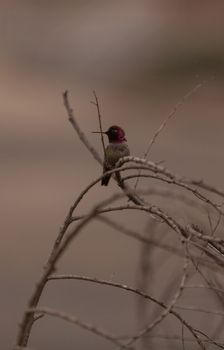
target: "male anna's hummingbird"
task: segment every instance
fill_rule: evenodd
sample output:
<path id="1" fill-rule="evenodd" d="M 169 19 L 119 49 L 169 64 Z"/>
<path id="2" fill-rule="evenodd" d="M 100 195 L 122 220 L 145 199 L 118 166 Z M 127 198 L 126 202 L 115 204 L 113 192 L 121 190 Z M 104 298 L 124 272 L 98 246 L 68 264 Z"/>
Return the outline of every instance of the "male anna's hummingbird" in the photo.
<path id="1" fill-rule="evenodd" d="M 128 146 L 126 142 L 125 134 L 124 130 L 120 127 L 115 125 L 112 125 L 107 131 L 102 133 L 107 134 L 109 141 L 109 143 L 105 150 L 105 155 L 104 159 L 103 172 L 104 173 L 109 170 L 113 169 L 113 168 L 116 164 L 120 158 L 131 155 Z M 111 175 L 107 175 L 102 178 L 101 185 L 107 186 L 109 182 Z"/>

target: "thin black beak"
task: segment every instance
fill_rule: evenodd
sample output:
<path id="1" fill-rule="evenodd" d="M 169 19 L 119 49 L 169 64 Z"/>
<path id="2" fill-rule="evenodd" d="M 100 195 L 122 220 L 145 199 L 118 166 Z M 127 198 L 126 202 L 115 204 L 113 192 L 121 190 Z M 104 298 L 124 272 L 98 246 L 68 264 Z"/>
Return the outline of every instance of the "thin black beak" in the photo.
<path id="1" fill-rule="evenodd" d="M 99 131 L 94 131 L 91 133 L 97 133 L 101 134 L 101 132 Z M 106 132 L 102 132 L 102 134 L 106 134 Z"/>

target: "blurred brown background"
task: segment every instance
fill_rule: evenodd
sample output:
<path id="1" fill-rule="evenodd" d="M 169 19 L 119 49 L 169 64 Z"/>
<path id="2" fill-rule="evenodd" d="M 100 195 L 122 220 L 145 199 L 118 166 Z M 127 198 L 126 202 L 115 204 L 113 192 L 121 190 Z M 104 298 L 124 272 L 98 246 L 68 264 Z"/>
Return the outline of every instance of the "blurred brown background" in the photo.
<path id="1" fill-rule="evenodd" d="M 199 82 L 206 81 L 202 88 L 184 104 L 159 138 L 151 154 L 152 161 L 165 160 L 168 167 L 176 173 L 203 179 L 218 186 L 223 186 L 224 68 L 224 24 L 223 17 L 224 5 L 222 1 L 196 0 L 145 0 L 103 1 L 98 0 L 62 1 L 20 1 L 0 1 L 0 76 L 1 102 L 0 106 L 1 124 L 1 228 L 0 263 L 1 279 L 0 320 L 2 333 L 0 339 L 2 349 L 10 349 L 15 340 L 18 324 L 34 284 L 37 279 L 68 208 L 76 196 L 90 181 L 101 173 L 101 169 L 78 139 L 68 122 L 62 101 L 62 92 L 67 88 L 79 123 L 95 147 L 102 153 L 99 137 L 90 133 L 98 127 L 96 111 L 91 102 L 93 88 L 97 93 L 101 106 L 104 128 L 116 123 L 125 129 L 132 154 L 141 156 L 154 132 L 179 99 Z M 132 284 L 136 282 L 136 265 L 139 259 L 139 245 L 97 222 L 79 236 L 61 262 L 60 272 L 84 274 Z M 136 298 L 113 289 L 76 282 L 52 282 L 46 290 L 40 303 L 68 312 L 118 334 L 130 334 L 136 327 Z M 114 349 L 112 345 L 90 334 L 63 322 L 46 317 L 34 326 L 29 345 L 37 349 L 69 349 Z M 80 212 L 86 212 L 94 202 L 104 198 L 118 188 L 112 182 L 109 188 L 96 187 L 82 203 Z M 118 214 L 121 223 L 144 230 L 145 224 L 137 214 Z M 167 345 L 155 341 L 154 348 L 167 349 Z M 166 279 L 172 279 L 173 269 L 166 270 Z M 173 349 L 179 345 L 175 342 L 168 345 Z"/>

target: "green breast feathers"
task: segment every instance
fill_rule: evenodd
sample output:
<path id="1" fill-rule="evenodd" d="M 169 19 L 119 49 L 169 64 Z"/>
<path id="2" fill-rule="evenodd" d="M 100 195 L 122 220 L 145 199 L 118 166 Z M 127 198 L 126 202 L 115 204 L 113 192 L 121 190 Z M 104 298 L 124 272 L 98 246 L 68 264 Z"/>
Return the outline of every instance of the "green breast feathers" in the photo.
<path id="1" fill-rule="evenodd" d="M 130 155 L 130 152 L 128 147 L 126 143 L 118 144 L 116 144 L 112 143 L 114 144 L 109 144 L 106 149 L 105 160 L 105 164 L 106 168 L 110 168 L 114 167 L 119 159 L 126 156 Z"/>

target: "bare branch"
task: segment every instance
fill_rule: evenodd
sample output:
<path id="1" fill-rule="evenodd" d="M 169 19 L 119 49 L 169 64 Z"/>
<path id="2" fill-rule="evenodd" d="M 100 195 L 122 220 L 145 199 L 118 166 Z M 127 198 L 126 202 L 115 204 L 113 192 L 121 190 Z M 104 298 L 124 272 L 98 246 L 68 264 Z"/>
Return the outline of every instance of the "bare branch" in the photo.
<path id="1" fill-rule="evenodd" d="M 197 91 L 201 88 L 203 84 L 201 83 L 197 85 L 181 98 L 181 99 L 173 108 L 167 117 L 162 123 L 156 131 L 150 141 L 146 151 L 143 156 L 143 158 L 147 160 L 148 158 L 148 156 L 152 147 L 159 135 L 165 127 L 170 120 L 174 117 L 177 111 L 185 102 L 188 99 Z M 136 181 L 134 188 L 136 189 L 138 184 L 139 178 L 137 178 Z M 141 171 L 141 169 L 139 172 L 140 175 Z"/>
<path id="2" fill-rule="evenodd" d="M 27 312 L 28 314 L 33 313 L 39 312 L 43 314 L 59 318 L 76 325 L 83 329 L 84 329 L 98 336 L 111 342 L 116 345 L 121 347 L 124 349 L 128 349 L 133 350 L 134 348 L 121 343 L 114 335 L 110 334 L 101 328 L 99 328 L 91 324 L 82 321 L 78 318 L 76 316 L 72 315 L 46 307 L 40 307 L 36 308 L 28 309 Z"/>
<path id="3" fill-rule="evenodd" d="M 205 289 L 211 290 L 215 290 L 221 293 L 224 293 L 224 290 L 218 288 L 202 285 L 187 285 L 183 288 L 188 289 L 188 288 L 191 289 L 202 289 L 207 290 Z"/>
<path id="4" fill-rule="evenodd" d="M 203 86 L 203 83 L 200 83 L 194 87 L 184 95 L 181 99 L 173 108 L 166 119 L 165 119 L 156 131 L 153 136 L 149 143 L 149 145 L 145 153 L 143 158 L 147 159 L 148 156 L 152 147 L 159 135 L 163 130 L 166 126 L 169 121 L 175 116 L 178 109 L 183 106 L 184 103 Z"/>
<path id="5" fill-rule="evenodd" d="M 103 162 L 97 151 L 94 148 L 89 142 L 84 133 L 80 128 L 75 118 L 73 110 L 71 106 L 70 105 L 68 97 L 68 92 L 67 90 L 63 93 L 63 97 L 64 105 L 66 109 L 68 116 L 69 121 L 77 133 L 82 143 L 83 143 L 93 156 L 95 160 L 97 160 L 102 166 Z"/>
<path id="6" fill-rule="evenodd" d="M 190 184 L 195 185 L 207 191 L 218 195 L 222 197 L 224 197 L 224 191 L 218 188 L 204 182 L 204 180 L 188 179 L 184 179 L 184 182 Z"/>
<path id="7" fill-rule="evenodd" d="M 184 289 L 185 282 L 187 278 L 187 270 L 189 262 L 189 258 L 186 254 L 185 260 L 184 258 L 183 273 L 180 283 L 180 284 L 173 298 L 167 307 L 158 318 L 155 319 L 152 323 L 148 325 L 137 334 L 134 337 L 133 335 L 132 339 L 126 344 L 131 345 L 137 340 L 142 337 L 146 334 L 153 330 L 157 325 L 163 321 L 168 314 L 170 314 L 172 309 L 174 308 L 177 301 L 180 297 Z"/>
<path id="8" fill-rule="evenodd" d="M 218 297 L 222 304 L 222 286 L 213 282 L 215 277 L 207 277 L 205 267 L 212 269 L 213 276 L 216 276 L 216 272 L 223 273 L 224 261 L 224 241 L 219 224 L 223 223 L 224 209 L 223 203 L 217 204 L 216 200 L 222 200 L 224 192 L 207 184 L 203 181 L 191 180 L 178 176 L 168 169 L 157 163 L 136 157 L 124 157 L 117 162 L 115 169 L 110 170 L 106 174 L 112 174 L 118 185 L 122 189 L 122 193 L 116 193 L 97 204 L 93 205 L 86 215 L 76 215 L 76 210 L 80 203 L 92 188 L 97 185 L 105 174 L 100 176 L 83 189 L 74 200 L 53 245 L 52 250 L 42 273 L 34 288 L 23 316 L 19 331 L 15 349 L 26 349 L 33 324 L 37 320 L 46 315 L 58 317 L 77 325 L 113 343 L 120 348 L 131 349 L 130 345 L 139 339 L 146 338 L 146 334 L 151 331 L 157 326 L 169 315 L 173 315 L 182 324 L 182 347 L 186 339 L 183 332 L 187 328 L 197 342 L 201 349 L 205 349 L 204 343 L 210 343 L 222 347 L 219 343 L 212 339 L 201 330 L 196 329 L 184 319 L 176 310 L 181 309 L 199 313 L 208 313 L 214 316 L 224 316 L 224 312 L 217 310 L 213 311 L 190 305 L 177 305 L 177 301 L 181 296 L 184 289 L 191 287 L 185 285 L 189 260 L 193 263 L 193 268 L 190 277 L 199 273 L 209 287 L 203 286 L 212 291 L 214 296 Z M 98 220 L 132 238 L 147 245 L 151 244 L 174 254 L 185 256 L 183 271 L 178 287 L 170 302 L 163 302 L 152 296 L 144 290 L 117 283 L 84 276 L 70 275 L 52 275 L 56 270 L 63 254 L 65 254 L 73 241 L 93 220 Z M 49 280 L 75 279 L 113 287 L 138 295 L 143 300 L 150 301 L 162 308 L 161 314 L 146 326 L 139 331 L 124 340 L 93 325 L 81 321 L 76 317 L 52 309 L 37 307 L 43 291 Z M 166 229 L 163 233 L 164 240 L 171 231 L 186 248 L 185 255 L 174 245 L 175 241 L 169 241 L 170 245 L 165 244 L 161 241 L 143 236 L 140 232 L 126 227 L 121 224 L 101 214 L 123 210 L 136 210 L 147 213 L 155 224 Z M 172 205 L 175 199 L 192 207 L 197 215 L 189 222 L 185 223 L 185 219 L 180 210 L 174 214 L 168 214 L 174 212 L 169 207 L 166 211 L 154 204 L 152 195 L 167 197 Z M 102 160 L 98 153 L 92 146 L 76 121 L 73 110 L 70 105 L 67 91 L 64 92 L 63 99 L 69 121 L 76 132 L 81 141 L 96 160 L 102 165 Z M 130 188 L 125 181 L 134 177 L 140 178 L 141 176 L 151 179 L 156 182 L 156 186 L 151 186 L 142 190 L 137 191 Z M 183 102 L 200 86 L 198 85 L 181 100 L 156 132 L 150 142 L 145 158 L 147 157 L 158 136 Z M 105 148 L 102 129 L 101 114 L 98 98 L 94 90 L 95 104 L 97 109 L 102 143 L 105 153 Z M 127 197 L 134 203 L 122 204 L 112 206 L 113 202 L 120 201 Z M 208 221 L 202 224 L 201 213 L 207 209 Z M 126 174 L 128 170 L 144 171 L 144 174 Z M 218 199 L 210 198 L 209 193 L 215 194 Z M 162 183 L 162 188 L 158 188 L 157 182 Z M 203 271 L 198 265 L 203 263 Z M 207 338 L 202 340 L 201 335 Z M 125 174 L 124 179 L 120 174 Z M 219 231 L 219 236 L 214 234 Z M 199 228 L 200 224 L 204 229 Z"/>
<path id="9" fill-rule="evenodd" d="M 148 338 L 156 339 L 160 340 L 161 339 L 168 341 L 182 341 L 182 337 L 176 335 L 170 336 L 172 335 L 155 334 L 150 334 L 145 336 Z M 204 343 L 207 343 L 214 344 L 214 340 L 216 342 L 224 342 L 224 339 L 216 339 L 212 340 L 206 339 L 202 339 L 200 340 Z M 195 342 L 195 339 L 188 337 L 184 337 L 184 342 Z"/>
<path id="10" fill-rule="evenodd" d="M 220 205 L 218 205 L 205 196 L 196 189 L 192 188 L 191 187 L 180 180 L 173 174 L 165 168 L 154 163 L 150 161 L 147 161 L 143 159 L 136 157 L 128 156 L 130 157 L 124 157 L 119 160 L 115 166 L 119 167 L 128 162 L 134 162 L 138 164 L 143 164 L 149 167 L 149 169 L 155 173 L 159 173 L 164 175 L 170 179 L 170 180 L 165 179 L 162 181 L 165 181 L 171 184 L 173 184 L 183 188 L 191 192 L 199 199 L 210 205 L 219 213 L 223 216 L 224 216 L 224 212 L 220 209 Z"/>
<path id="11" fill-rule="evenodd" d="M 99 126 L 101 135 L 101 139 L 104 153 L 105 156 L 105 146 L 103 134 L 102 123 L 101 119 L 101 115 L 99 103 L 97 95 L 95 91 L 93 91 L 94 99 L 95 97 L 95 102 L 92 101 L 92 103 L 96 106 L 98 115 Z"/>
<path id="12" fill-rule="evenodd" d="M 87 281 L 103 285 L 112 286 L 116 288 L 123 289 L 127 291 L 131 292 L 151 301 L 155 303 L 166 310 L 169 308 L 164 303 L 160 301 L 148 294 L 139 290 L 126 285 L 108 281 L 84 276 L 70 275 L 53 275 L 48 278 L 48 280 L 69 279 L 73 279 L 78 280 Z M 200 339 L 197 335 L 192 326 L 185 320 L 180 316 L 180 314 L 175 311 L 171 308 L 169 311 L 169 313 L 176 317 L 191 333 L 194 337 L 199 345 L 204 350 L 205 348 Z"/>
<path id="13" fill-rule="evenodd" d="M 196 312 L 204 313 L 213 315 L 218 316 L 224 317 L 224 312 L 217 310 L 209 310 L 204 308 L 200 308 L 195 306 L 181 305 L 175 305 L 176 310 L 177 309 L 180 309 L 189 311 Z"/>

